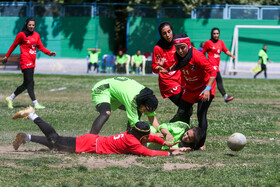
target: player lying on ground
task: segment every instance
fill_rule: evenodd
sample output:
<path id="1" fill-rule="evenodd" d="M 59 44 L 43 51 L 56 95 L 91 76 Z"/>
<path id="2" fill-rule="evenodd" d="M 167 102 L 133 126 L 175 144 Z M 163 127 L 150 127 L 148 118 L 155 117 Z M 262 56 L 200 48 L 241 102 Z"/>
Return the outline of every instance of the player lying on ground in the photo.
<path id="1" fill-rule="evenodd" d="M 108 137 L 102 137 L 98 135 L 92 134 L 86 134 L 82 136 L 78 137 L 65 137 L 58 135 L 54 128 L 50 125 L 44 121 L 35 113 L 33 107 L 29 107 L 16 113 L 13 117 L 13 119 L 22 118 L 28 118 L 32 120 L 41 130 L 46 136 L 36 136 L 28 134 L 22 133 L 18 133 L 13 143 L 14 149 L 17 150 L 19 146 L 27 141 L 38 143 L 46 146 L 51 149 L 55 149 L 59 151 L 74 153 L 86 153 L 109 154 L 133 154 L 147 156 L 165 156 L 178 155 L 183 154 L 183 150 L 165 151 L 158 151 L 149 149 L 142 145 L 148 142 L 153 142 L 157 143 L 161 145 L 166 145 L 170 147 L 178 143 L 169 143 L 162 139 L 156 136 L 150 135 L 150 126 L 146 123 L 138 121 L 133 128 L 129 131 L 112 136 Z"/>
<path id="2" fill-rule="evenodd" d="M 168 142 L 181 142 L 171 147 L 163 146 L 162 147 L 163 150 L 172 150 L 179 149 L 183 150 L 187 149 L 189 151 L 198 148 L 198 144 L 202 139 L 204 135 L 204 134 L 203 130 L 199 127 L 192 127 L 192 128 L 186 123 L 181 121 L 177 121 L 177 122 L 164 123 L 159 126 L 157 131 L 153 126 L 150 126 L 151 130 L 151 132 L 156 133 L 160 132 L 161 133 L 162 133 L 165 138 Z"/>
<path id="3" fill-rule="evenodd" d="M 157 129 L 159 125 L 158 121 L 155 115 L 155 111 L 158 105 L 158 101 L 154 94 L 152 90 L 139 83 L 134 80 L 130 79 L 126 77 L 114 77 L 116 78 L 111 78 L 100 81 L 95 84 L 92 90 L 92 99 L 95 106 L 100 115 L 94 120 L 90 133 L 94 134 L 98 134 L 105 123 L 109 118 L 112 110 L 121 109 L 126 111 L 128 120 L 128 125 L 127 123 L 128 130 L 136 124 L 140 119 L 142 114 L 148 115 L 149 122 Z"/>

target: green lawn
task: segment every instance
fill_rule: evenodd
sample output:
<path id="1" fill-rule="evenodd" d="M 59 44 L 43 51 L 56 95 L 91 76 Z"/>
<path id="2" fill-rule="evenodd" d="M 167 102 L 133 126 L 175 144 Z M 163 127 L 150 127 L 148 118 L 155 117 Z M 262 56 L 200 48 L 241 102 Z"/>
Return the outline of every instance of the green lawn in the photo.
<path id="1" fill-rule="evenodd" d="M 18 152 L 13 151 L 11 144 L 17 132 L 24 132 L 36 135 L 42 135 L 38 127 L 29 120 L 12 120 L 12 114 L 32 103 L 26 92 L 17 97 L 14 102 L 14 109 L 8 109 L 4 99 L 13 92 L 18 85 L 22 83 L 22 74 L 6 74 L 0 73 L 0 133 L 0 186 L 147 186 L 280 186 L 280 80 L 250 79 L 224 79 L 224 86 L 229 95 L 235 96 L 234 102 L 224 103 L 222 96 L 218 93 L 208 112 L 208 133 L 205 151 L 194 151 L 178 157 L 144 157 L 127 155 L 66 154 L 48 150 L 40 145 L 29 143 L 20 147 Z M 37 100 L 47 108 L 36 112 L 39 116 L 53 126 L 61 136 L 78 136 L 89 132 L 92 122 L 98 115 L 91 100 L 91 89 L 96 82 L 109 77 L 101 76 L 49 75 L 35 75 L 35 89 Z M 162 99 L 160 95 L 156 77 L 151 76 L 147 77 L 136 76 L 131 77 L 154 91 L 159 100 L 159 106 L 157 110 L 157 117 L 160 123 L 167 122 L 173 116 L 177 109 L 168 99 Z M 106 136 L 115 134 L 125 131 L 127 119 L 124 111 L 118 110 L 113 112 L 110 118 L 104 126 L 100 134 Z M 228 149 L 226 143 L 227 138 L 234 132 L 243 133 L 247 139 L 247 146 L 241 152 L 233 152 Z M 196 104 L 190 125 L 197 125 L 196 110 Z M 49 90 L 66 87 L 66 89 L 54 91 Z M 148 121 L 145 117 L 141 120 Z"/>

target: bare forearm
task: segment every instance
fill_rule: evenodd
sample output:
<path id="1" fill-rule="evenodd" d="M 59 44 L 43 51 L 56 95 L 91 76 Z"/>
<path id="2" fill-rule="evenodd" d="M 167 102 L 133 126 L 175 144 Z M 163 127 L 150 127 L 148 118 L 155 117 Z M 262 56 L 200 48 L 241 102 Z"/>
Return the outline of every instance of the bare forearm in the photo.
<path id="1" fill-rule="evenodd" d="M 216 78 L 214 77 L 210 77 L 208 82 L 207 86 L 212 86 Z"/>
<path id="2" fill-rule="evenodd" d="M 159 123 L 156 117 L 154 116 L 148 116 L 149 121 L 153 126 L 156 130 L 158 130 L 159 124 Z"/>
<path id="3" fill-rule="evenodd" d="M 233 58 L 235 58 L 235 56 L 229 51 L 227 51 L 226 54 L 227 55 Z"/>

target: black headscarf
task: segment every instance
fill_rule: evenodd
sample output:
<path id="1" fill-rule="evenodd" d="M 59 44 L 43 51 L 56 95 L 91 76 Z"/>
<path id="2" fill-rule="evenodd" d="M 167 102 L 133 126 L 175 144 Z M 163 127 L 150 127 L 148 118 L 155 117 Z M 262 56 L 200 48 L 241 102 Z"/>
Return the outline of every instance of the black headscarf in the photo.
<path id="1" fill-rule="evenodd" d="M 144 105 L 149 112 L 151 112 L 155 111 L 158 105 L 158 101 L 155 95 L 154 95 L 152 90 L 147 87 L 140 91 L 140 92 L 136 97 L 137 108 L 138 107 L 140 107 L 140 105 Z"/>
<path id="2" fill-rule="evenodd" d="M 218 30 L 219 32 L 220 34 L 220 32 L 219 28 L 216 28 L 216 27 L 212 29 L 211 32 L 211 39 L 210 40 L 214 43 L 218 42 L 219 39 L 215 40 L 213 37 L 213 34 L 214 30 Z"/>
<path id="3" fill-rule="evenodd" d="M 148 136 L 150 133 L 150 127 L 147 123 L 140 121 L 138 122 L 131 128 L 130 132 L 127 133 L 134 135 L 132 136 L 135 136 L 140 142 L 144 136 Z"/>
<path id="4" fill-rule="evenodd" d="M 25 22 L 23 27 L 22 32 L 24 32 L 26 36 L 27 37 L 33 34 L 34 33 L 28 30 L 27 26 L 30 20 L 31 21 L 35 21 L 35 19 L 33 18 L 28 18 Z"/>
<path id="5" fill-rule="evenodd" d="M 186 56 L 185 57 L 181 57 L 176 51 L 176 56 L 178 60 L 178 64 L 175 66 L 174 70 L 178 70 L 187 65 L 190 60 L 191 60 L 192 56 L 192 51 L 193 49 L 190 45 L 189 47 L 191 48 L 189 48 Z M 174 40 L 178 38 L 185 38 L 189 36 L 186 34 L 176 34 L 178 35 L 174 35 Z"/>
<path id="6" fill-rule="evenodd" d="M 170 28 L 172 31 L 173 33 L 173 29 L 170 23 L 166 22 L 162 22 L 159 26 L 158 28 L 158 32 L 159 32 L 161 38 L 157 43 L 156 45 L 160 46 L 162 49 L 170 49 L 173 45 L 173 40 L 170 42 L 166 41 L 161 34 L 161 32 L 162 28 L 166 26 L 170 26 Z"/>

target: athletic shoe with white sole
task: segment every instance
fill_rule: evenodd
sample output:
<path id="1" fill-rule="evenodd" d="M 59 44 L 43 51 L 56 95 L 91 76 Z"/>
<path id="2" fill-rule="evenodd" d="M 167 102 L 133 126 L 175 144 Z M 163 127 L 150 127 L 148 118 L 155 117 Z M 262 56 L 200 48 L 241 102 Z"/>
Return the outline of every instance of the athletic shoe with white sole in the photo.
<path id="1" fill-rule="evenodd" d="M 30 106 L 24 109 L 19 111 L 15 114 L 14 115 L 12 119 L 16 119 L 21 118 L 26 119 L 30 113 L 34 113 L 35 111 L 33 107 Z"/>
<path id="2" fill-rule="evenodd" d="M 35 109 L 44 109 L 46 107 L 40 104 L 39 104 L 35 106 Z"/>
<path id="3" fill-rule="evenodd" d="M 13 109 L 13 101 L 11 101 L 9 97 L 6 97 L 6 101 L 8 105 L 8 108 Z"/>
<path id="4" fill-rule="evenodd" d="M 27 142 L 25 140 L 27 136 L 25 133 L 18 133 L 16 136 L 16 138 L 13 142 L 13 146 L 15 150 L 19 150 L 17 149 L 19 148 L 21 144 L 25 144 Z"/>

